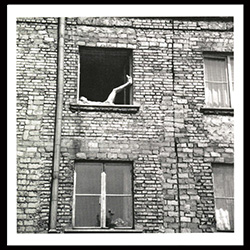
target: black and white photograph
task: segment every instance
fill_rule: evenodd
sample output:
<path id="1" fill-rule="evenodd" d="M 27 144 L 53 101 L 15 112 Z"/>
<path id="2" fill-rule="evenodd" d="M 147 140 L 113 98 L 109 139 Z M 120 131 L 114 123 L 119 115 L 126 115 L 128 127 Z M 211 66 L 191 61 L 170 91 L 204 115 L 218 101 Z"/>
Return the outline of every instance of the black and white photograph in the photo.
<path id="1" fill-rule="evenodd" d="M 8 211 L 11 215 L 8 232 L 16 236 L 8 241 L 13 245 L 17 244 L 46 245 L 64 244 L 95 245 L 180 245 L 197 244 L 243 244 L 243 212 L 242 187 L 243 179 L 242 142 L 243 60 L 242 5 L 179 5 L 180 13 L 170 12 L 172 5 L 105 5 L 54 5 L 54 15 L 49 5 L 41 5 L 41 15 L 38 10 L 39 6 L 33 5 L 34 13 L 23 10 L 30 5 L 9 5 L 9 10 L 14 10 L 10 19 L 14 27 L 12 54 L 7 58 L 14 59 L 9 67 L 14 67 L 8 79 L 8 91 L 15 90 L 11 97 L 13 101 L 8 111 L 12 116 L 10 140 L 15 140 L 7 170 L 10 181 Z M 216 11 L 204 13 L 205 8 Z M 118 11 L 109 12 L 109 6 Z M 57 8 L 62 8 L 62 13 L 57 13 Z M 196 6 L 202 10 L 194 12 Z"/>

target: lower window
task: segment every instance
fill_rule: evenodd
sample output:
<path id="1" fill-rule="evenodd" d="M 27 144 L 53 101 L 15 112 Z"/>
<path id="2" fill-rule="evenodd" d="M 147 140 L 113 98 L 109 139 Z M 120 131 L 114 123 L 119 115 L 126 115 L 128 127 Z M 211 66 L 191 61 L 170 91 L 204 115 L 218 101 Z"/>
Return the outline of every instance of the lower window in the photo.
<path id="1" fill-rule="evenodd" d="M 234 231 L 234 173 L 233 175 L 234 169 L 232 164 L 214 164 L 213 167 L 214 186 L 215 208 L 216 222 L 216 226 L 218 231 Z"/>
<path id="2" fill-rule="evenodd" d="M 133 228 L 132 189 L 132 179 L 131 175 L 132 167 L 131 163 L 113 163 L 91 162 L 77 162 L 75 165 L 75 180 L 74 199 L 73 222 L 73 226 L 77 228 Z"/>

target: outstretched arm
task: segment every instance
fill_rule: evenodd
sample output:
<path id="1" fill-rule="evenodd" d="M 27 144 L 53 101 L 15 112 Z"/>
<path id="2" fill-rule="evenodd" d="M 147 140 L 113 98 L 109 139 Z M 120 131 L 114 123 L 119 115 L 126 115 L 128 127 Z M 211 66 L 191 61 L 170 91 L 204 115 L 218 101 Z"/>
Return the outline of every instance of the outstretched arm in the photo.
<path id="1" fill-rule="evenodd" d="M 113 104 L 117 93 L 121 92 L 123 89 L 130 85 L 132 85 L 132 78 L 130 76 L 126 75 L 127 77 L 127 82 L 124 84 L 113 89 L 112 91 L 105 102 L 108 103 Z"/>

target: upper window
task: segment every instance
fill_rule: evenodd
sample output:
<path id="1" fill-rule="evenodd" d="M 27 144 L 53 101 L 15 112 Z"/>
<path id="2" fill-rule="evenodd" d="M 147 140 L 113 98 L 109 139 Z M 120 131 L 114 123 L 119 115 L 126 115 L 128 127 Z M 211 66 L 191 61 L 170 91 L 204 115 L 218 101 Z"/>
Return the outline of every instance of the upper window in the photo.
<path id="1" fill-rule="evenodd" d="M 218 108 L 228 108 L 233 106 L 233 100 L 234 78 L 234 65 L 233 67 L 234 60 L 232 56 L 216 55 L 208 54 L 204 56 L 205 70 L 205 84 L 206 90 L 205 88 L 206 105 L 207 107 Z"/>
<path id="2" fill-rule="evenodd" d="M 90 103 L 99 103 L 107 101 L 110 103 L 110 99 L 112 99 L 112 104 L 132 104 L 132 89 L 131 84 L 124 85 L 128 82 L 128 77 L 132 77 L 132 50 L 128 49 L 124 49 L 102 48 L 85 47 L 81 46 L 79 49 L 80 55 L 79 78 L 78 99 L 85 100 Z"/>
<path id="3" fill-rule="evenodd" d="M 215 205 L 216 211 L 215 209 L 216 215 L 216 224 L 217 230 L 222 231 L 234 231 L 234 173 L 233 175 L 234 169 L 232 164 L 213 164 L 214 189 Z"/>
<path id="4" fill-rule="evenodd" d="M 94 228 L 132 228 L 133 224 L 132 201 L 132 179 L 131 175 L 132 167 L 131 163 L 113 163 L 91 162 L 77 162 L 75 166 L 75 179 L 74 202 L 73 225 L 79 228 L 83 227 Z"/>

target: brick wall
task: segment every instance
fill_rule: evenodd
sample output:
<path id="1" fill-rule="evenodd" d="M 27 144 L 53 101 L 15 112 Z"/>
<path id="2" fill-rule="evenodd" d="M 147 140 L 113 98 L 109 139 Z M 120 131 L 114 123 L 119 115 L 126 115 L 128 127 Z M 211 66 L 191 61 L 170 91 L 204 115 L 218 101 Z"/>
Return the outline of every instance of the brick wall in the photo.
<path id="1" fill-rule="evenodd" d="M 233 52 L 233 25 L 230 19 L 219 20 L 152 18 L 67 18 L 65 42 L 64 98 L 60 171 L 59 176 L 58 231 L 62 232 L 66 228 L 72 227 L 73 177 L 75 160 L 101 160 L 132 161 L 134 172 L 134 211 L 135 227 L 147 232 L 207 232 L 214 231 L 214 201 L 211 162 L 233 162 L 233 117 L 213 115 L 204 115 L 200 110 L 205 100 L 203 66 L 203 51 Z M 17 178 L 18 182 L 17 201 L 17 230 L 24 233 L 48 231 L 55 114 L 57 55 L 57 18 L 18 18 L 17 23 Z M 75 103 L 77 98 L 78 70 L 78 46 L 128 48 L 133 50 L 133 103 L 140 106 L 139 111 L 135 113 L 103 112 L 96 110 L 91 112 L 75 111 L 70 108 L 70 104 Z"/>
<path id="2" fill-rule="evenodd" d="M 53 127 L 55 102 L 57 49 L 57 30 L 56 19 L 37 19 L 31 19 L 26 21 L 18 20 L 17 25 L 17 58 L 16 62 L 17 96 L 17 111 L 16 115 L 17 121 L 17 226 L 17 232 L 38 232 L 47 226 L 49 208 L 51 164 L 53 136 L 44 136 L 44 132 L 47 126 Z M 47 117 L 50 117 L 50 122 L 47 122 Z M 44 177 L 47 173 L 47 178 Z M 43 225 L 44 221 L 46 225 Z"/>

